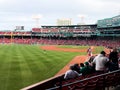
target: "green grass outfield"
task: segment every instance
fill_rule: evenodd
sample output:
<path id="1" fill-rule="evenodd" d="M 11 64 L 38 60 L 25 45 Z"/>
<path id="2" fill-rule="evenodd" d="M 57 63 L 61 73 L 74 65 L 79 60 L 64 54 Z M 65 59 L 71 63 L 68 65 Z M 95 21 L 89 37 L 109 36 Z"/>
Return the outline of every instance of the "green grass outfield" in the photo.
<path id="1" fill-rule="evenodd" d="M 45 51 L 40 49 L 40 45 L 16 45 L 12 44 L 10 45 L 0 45 L 0 90 L 18 90 L 29 85 L 36 83 L 42 80 L 44 80 L 53 76 L 60 70 L 71 60 L 77 55 L 87 54 L 85 53 L 68 52 L 56 51 Z M 97 50 L 95 53 L 102 49 L 101 47 L 99 48 L 97 48 Z M 67 49 L 69 47 L 68 45 Z"/>

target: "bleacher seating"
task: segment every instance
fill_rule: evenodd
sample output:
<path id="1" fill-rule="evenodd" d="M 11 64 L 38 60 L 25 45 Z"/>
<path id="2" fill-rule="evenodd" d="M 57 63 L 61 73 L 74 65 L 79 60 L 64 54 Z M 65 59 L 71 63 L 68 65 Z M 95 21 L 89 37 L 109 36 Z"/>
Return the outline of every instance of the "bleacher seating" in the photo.
<path id="1" fill-rule="evenodd" d="M 41 32 L 41 28 L 32 28 L 32 32 Z"/>
<path id="2" fill-rule="evenodd" d="M 117 87 L 115 86 L 120 85 L 120 70 L 112 72 L 99 75 L 95 76 L 94 76 L 87 78 L 80 80 L 82 79 L 78 80 L 73 80 L 72 84 L 71 82 L 69 82 L 65 84 L 61 85 L 62 89 L 60 90 L 105 90 L 105 88 L 108 88 L 108 90 L 109 90 L 110 85 L 111 86 Z M 58 87 L 54 88 L 46 89 L 48 90 L 52 90 L 56 89 L 59 90 L 60 86 L 58 89 Z"/>

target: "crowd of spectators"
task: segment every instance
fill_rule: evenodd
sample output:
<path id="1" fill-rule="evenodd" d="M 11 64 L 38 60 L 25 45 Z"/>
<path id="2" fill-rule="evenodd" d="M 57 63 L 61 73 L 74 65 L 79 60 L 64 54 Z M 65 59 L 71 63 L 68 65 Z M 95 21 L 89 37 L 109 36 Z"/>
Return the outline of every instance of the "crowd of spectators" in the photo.
<path id="1" fill-rule="evenodd" d="M 91 58 L 89 58 L 86 62 L 78 64 L 73 64 L 75 65 L 70 66 L 70 70 L 68 70 L 65 74 L 64 79 L 69 79 L 78 77 L 82 75 L 84 75 L 82 76 L 94 73 L 100 74 L 109 72 L 120 69 L 119 64 L 119 58 L 120 58 L 118 50 L 115 48 L 116 49 L 112 49 L 114 50 L 110 52 L 109 55 L 108 54 L 107 56 L 105 51 L 101 51 L 100 54 L 99 54 L 95 56 L 91 56 Z"/>
<path id="2" fill-rule="evenodd" d="M 99 40 L 93 39 L 95 40 L 87 39 L 89 40 L 83 39 L 56 39 L 42 38 L 37 38 L 29 37 L 31 38 L 26 38 L 20 37 L 22 38 L 0 38 L 0 43 L 4 44 L 8 43 L 6 44 L 10 43 L 25 44 L 42 44 L 57 45 L 85 45 L 94 46 L 98 46 L 113 47 L 113 48 L 116 47 L 120 47 L 120 40 Z"/>

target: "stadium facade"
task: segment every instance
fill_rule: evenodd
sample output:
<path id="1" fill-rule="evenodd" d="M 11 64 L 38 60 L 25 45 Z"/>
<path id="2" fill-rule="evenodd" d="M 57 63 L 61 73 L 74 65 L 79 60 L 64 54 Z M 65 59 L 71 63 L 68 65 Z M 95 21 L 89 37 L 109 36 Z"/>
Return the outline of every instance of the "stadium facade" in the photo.
<path id="1" fill-rule="evenodd" d="M 42 26 L 42 28 L 33 28 L 32 30 L 32 34 L 36 35 L 35 36 L 52 37 L 56 36 L 61 37 L 94 37 L 92 36 L 101 37 L 120 37 L 120 15 L 110 18 L 107 18 L 100 20 L 97 21 L 97 24 L 89 25 L 69 25 L 53 26 Z"/>
<path id="2" fill-rule="evenodd" d="M 120 37 L 120 15 L 110 18 L 107 18 L 102 20 L 98 20 L 97 24 L 97 28 L 100 33 L 99 36 L 109 36 L 116 37 Z"/>
<path id="3" fill-rule="evenodd" d="M 97 21 L 97 24 L 87 25 L 65 25 L 49 26 L 41 26 L 41 28 L 32 28 L 32 31 L 11 31 L 13 32 L 9 31 L 0 31 L 0 36 L 11 36 L 11 34 L 14 36 L 34 36 L 49 37 L 86 37 L 99 36 L 97 37 L 101 36 L 103 37 L 107 36 L 111 37 L 109 36 L 119 37 L 120 35 L 120 15 L 110 18 L 107 18 L 100 20 Z"/>
<path id="4" fill-rule="evenodd" d="M 85 25 L 68 25 L 46 26 L 41 26 L 41 28 L 32 28 L 32 30 L 30 31 L 26 31 L 22 30 L 20 31 L 16 30 L 11 32 L 12 31 L 0 31 L 0 43 L 24 43 L 31 44 L 36 43 L 43 44 L 45 43 L 39 43 L 42 41 L 38 41 L 42 39 L 57 40 L 101 40 L 99 39 L 104 40 L 119 40 L 120 36 L 120 15 L 110 18 L 107 18 L 100 20 L 97 21 L 97 24 Z"/>

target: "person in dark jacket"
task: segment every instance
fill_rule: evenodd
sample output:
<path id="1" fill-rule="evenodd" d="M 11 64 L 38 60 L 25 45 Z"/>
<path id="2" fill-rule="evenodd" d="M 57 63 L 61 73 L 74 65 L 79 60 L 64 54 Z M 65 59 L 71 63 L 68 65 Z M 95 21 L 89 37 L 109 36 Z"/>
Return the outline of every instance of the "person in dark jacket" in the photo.
<path id="1" fill-rule="evenodd" d="M 85 61 L 84 65 L 86 65 L 79 71 L 83 74 L 81 75 L 86 75 L 92 73 L 92 68 L 87 61 L 86 63 Z"/>
<path id="2" fill-rule="evenodd" d="M 77 63 L 75 64 L 74 65 L 74 69 L 76 72 L 80 73 L 80 68 L 78 63 Z"/>
<path id="3" fill-rule="evenodd" d="M 109 62 L 110 66 L 109 64 L 110 68 L 109 66 L 110 71 L 116 70 L 119 69 L 119 65 L 118 60 L 119 59 L 117 49 L 115 49 L 117 48 L 113 49 L 112 53 L 111 51 L 109 56 L 110 64 Z"/>

